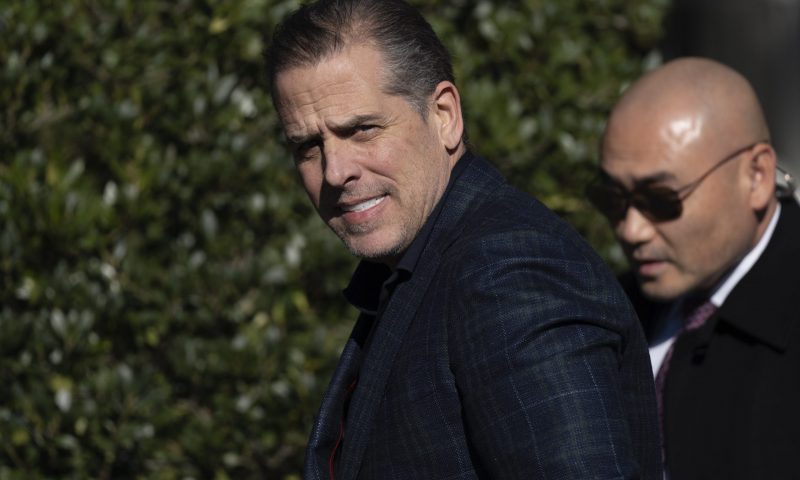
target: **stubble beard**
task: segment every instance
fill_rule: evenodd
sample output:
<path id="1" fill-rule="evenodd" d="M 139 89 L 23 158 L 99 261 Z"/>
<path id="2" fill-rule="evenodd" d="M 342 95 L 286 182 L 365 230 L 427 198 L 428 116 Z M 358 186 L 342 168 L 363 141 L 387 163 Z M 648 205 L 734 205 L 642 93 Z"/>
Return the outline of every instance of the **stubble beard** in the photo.
<path id="1" fill-rule="evenodd" d="M 351 254 L 358 258 L 370 261 L 382 262 L 395 258 L 404 251 L 413 239 L 408 239 L 409 235 L 408 228 L 404 224 L 398 225 L 399 231 L 390 241 L 388 245 L 379 246 L 361 245 L 366 242 L 361 237 L 376 233 L 382 227 L 370 224 L 348 225 L 341 225 L 329 224 L 330 228 L 340 239 Z"/>

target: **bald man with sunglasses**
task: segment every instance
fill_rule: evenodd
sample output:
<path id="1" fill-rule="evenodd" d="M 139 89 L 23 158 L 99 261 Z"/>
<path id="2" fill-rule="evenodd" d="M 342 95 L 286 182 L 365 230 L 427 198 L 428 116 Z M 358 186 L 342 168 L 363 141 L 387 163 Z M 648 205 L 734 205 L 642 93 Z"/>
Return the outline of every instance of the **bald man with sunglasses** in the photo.
<path id="1" fill-rule="evenodd" d="M 658 395 L 667 473 L 672 480 L 718 478 L 723 479 L 800 478 L 800 243 L 800 208 L 790 197 L 782 201 L 776 193 L 776 154 L 769 142 L 769 133 L 759 102 L 747 81 L 732 69 L 707 59 L 686 58 L 673 61 L 646 75 L 625 92 L 611 114 L 603 140 L 600 178 L 586 192 L 596 207 L 606 215 L 630 263 L 631 272 L 622 278 L 647 333 Z"/>

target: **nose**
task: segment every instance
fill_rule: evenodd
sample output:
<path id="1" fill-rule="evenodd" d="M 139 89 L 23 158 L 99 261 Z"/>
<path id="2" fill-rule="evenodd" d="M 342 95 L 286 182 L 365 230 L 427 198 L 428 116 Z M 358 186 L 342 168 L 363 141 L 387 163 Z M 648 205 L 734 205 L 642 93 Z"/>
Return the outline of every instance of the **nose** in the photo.
<path id="1" fill-rule="evenodd" d="M 620 220 L 614 228 L 616 235 L 621 242 L 631 246 L 645 243 L 651 240 L 655 233 L 655 228 L 651 221 L 644 216 L 639 210 L 632 206 L 627 209 L 624 217 Z"/>
<path id="2" fill-rule="evenodd" d="M 343 187 L 350 182 L 358 179 L 361 174 L 361 169 L 356 155 L 346 143 L 337 139 L 331 139 L 325 142 L 323 156 L 325 181 L 331 186 L 339 188 Z"/>

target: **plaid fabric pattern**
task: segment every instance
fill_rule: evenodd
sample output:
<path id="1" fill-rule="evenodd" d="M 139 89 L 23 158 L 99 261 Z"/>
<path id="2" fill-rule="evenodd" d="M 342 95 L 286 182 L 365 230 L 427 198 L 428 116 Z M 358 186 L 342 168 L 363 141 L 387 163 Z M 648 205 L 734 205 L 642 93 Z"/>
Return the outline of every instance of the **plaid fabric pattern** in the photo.
<path id="1" fill-rule="evenodd" d="M 571 228 L 535 200 L 511 188 L 488 163 L 469 154 L 460 160 L 470 163 L 448 196 L 417 268 L 409 280 L 397 287 L 374 331 L 365 352 L 348 343 L 323 404 L 308 447 L 305 479 L 330 479 L 327 460 L 339 426 L 342 398 L 358 352 L 358 384 L 350 400 L 346 434 L 334 474 L 337 480 L 366 479 L 467 479 L 500 478 L 551 479 L 606 478 L 661 478 L 660 448 L 653 383 L 646 346 L 636 317 L 611 272 Z"/>

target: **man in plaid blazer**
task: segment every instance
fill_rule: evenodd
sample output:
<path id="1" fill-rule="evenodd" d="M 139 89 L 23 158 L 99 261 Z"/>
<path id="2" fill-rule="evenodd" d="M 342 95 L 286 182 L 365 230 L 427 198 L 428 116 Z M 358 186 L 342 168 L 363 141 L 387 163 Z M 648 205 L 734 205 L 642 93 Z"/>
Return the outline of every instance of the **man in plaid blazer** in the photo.
<path id="1" fill-rule="evenodd" d="M 273 96 L 301 181 L 319 214 L 353 254 L 363 259 L 344 294 L 361 313 L 326 393 L 308 445 L 305 474 L 306 479 L 661 478 L 660 449 L 648 353 L 637 319 L 612 274 L 572 229 L 536 200 L 510 187 L 492 166 L 466 149 L 459 93 L 455 86 L 448 53 L 421 14 L 400 0 L 324 0 L 299 9 L 279 26 L 267 55 Z"/>

